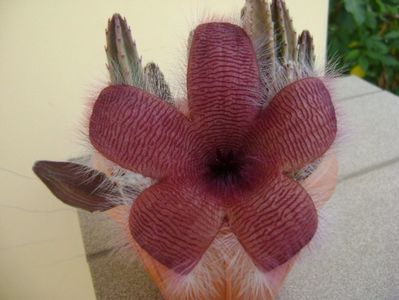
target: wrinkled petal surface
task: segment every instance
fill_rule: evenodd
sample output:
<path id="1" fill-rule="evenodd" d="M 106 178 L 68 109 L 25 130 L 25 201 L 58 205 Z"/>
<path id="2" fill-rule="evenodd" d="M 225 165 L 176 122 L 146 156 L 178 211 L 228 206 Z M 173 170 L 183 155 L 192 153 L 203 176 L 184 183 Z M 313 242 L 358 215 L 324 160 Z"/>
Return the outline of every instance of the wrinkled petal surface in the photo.
<path id="1" fill-rule="evenodd" d="M 228 212 L 231 228 L 244 248 L 250 256 L 255 264 L 263 271 L 267 272 L 286 262 L 301 250 L 312 238 L 317 230 L 318 218 L 316 210 L 312 200 L 303 188 L 297 183 L 284 175 L 270 172 L 264 179 L 264 184 L 260 185 L 248 194 L 244 194 L 242 199 L 237 199 Z"/>
<path id="2" fill-rule="evenodd" d="M 299 169 L 321 157 L 329 148 L 335 139 L 337 131 L 337 124 L 335 110 L 331 100 L 331 96 L 324 83 L 319 78 L 306 78 L 295 82 L 282 89 L 272 100 L 260 116 L 253 128 L 252 134 L 249 140 L 250 152 L 264 161 L 271 160 L 280 167 L 283 171 L 288 172 L 294 171 Z"/>
<path id="3" fill-rule="evenodd" d="M 190 162 L 189 153 L 193 143 L 189 121 L 172 106 L 152 95 L 140 89 L 131 86 L 117 85 L 105 88 L 100 94 L 94 105 L 89 127 L 90 140 L 94 147 L 105 157 L 123 167 L 150 177 L 158 178 L 170 174 L 175 174 L 185 168 Z"/>
<path id="4" fill-rule="evenodd" d="M 37 161 L 33 168 L 34 172 L 57 198 L 66 204 L 92 212 L 97 211 L 104 211 L 110 209 L 115 205 L 108 200 L 106 196 L 117 196 L 113 191 L 114 184 L 102 173 L 94 170 L 90 170 L 85 166 L 70 162 L 42 161 Z"/>
<path id="5" fill-rule="evenodd" d="M 191 271 L 199 261 L 220 229 L 223 218 L 223 213 L 213 200 L 202 191 L 196 190 L 196 187 L 183 182 L 172 182 L 164 181 L 153 185 L 142 193 L 133 205 L 129 219 L 130 232 L 135 241 L 154 258 L 167 267 L 174 270 L 178 273 L 185 274 Z"/>
<path id="6" fill-rule="evenodd" d="M 260 92 L 260 83 L 258 67 L 255 53 L 250 39 L 242 28 L 231 24 L 223 23 L 207 23 L 198 26 L 194 32 L 189 57 L 187 77 L 188 96 L 190 116 L 199 134 L 204 140 L 204 152 L 217 149 L 221 151 L 238 149 L 242 144 L 242 139 L 259 110 Z"/>

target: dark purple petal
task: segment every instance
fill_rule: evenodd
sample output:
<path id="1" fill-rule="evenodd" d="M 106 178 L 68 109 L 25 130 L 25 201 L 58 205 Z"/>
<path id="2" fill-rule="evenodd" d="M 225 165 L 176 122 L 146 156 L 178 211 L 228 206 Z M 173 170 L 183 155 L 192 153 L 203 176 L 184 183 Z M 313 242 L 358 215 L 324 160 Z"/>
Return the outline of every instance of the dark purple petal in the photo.
<path id="1" fill-rule="evenodd" d="M 42 161 L 37 161 L 33 168 L 34 172 L 58 199 L 71 206 L 83 209 L 91 212 L 96 211 L 104 211 L 111 208 L 115 205 L 108 200 L 106 196 L 115 196 L 112 190 L 114 185 L 104 174 L 94 170 L 90 170 L 86 167 L 79 164 L 68 162 Z"/>
<path id="2" fill-rule="evenodd" d="M 316 210 L 312 200 L 303 188 L 297 183 L 291 179 L 276 172 L 271 172 L 264 178 L 264 182 L 248 194 L 243 195 L 241 199 L 237 199 L 228 212 L 231 228 L 246 251 L 260 270 L 267 272 L 284 263 L 297 254 L 303 247 L 309 243 L 316 231 L 318 222 L 318 218 Z"/>
<path id="3" fill-rule="evenodd" d="M 295 82 L 287 86 L 276 95 L 262 113 L 257 121 L 254 125 L 254 129 L 249 141 L 250 147 L 250 152 L 263 161 L 272 161 L 280 167 L 283 171 L 288 172 L 295 171 L 313 162 L 324 154 L 329 148 L 335 139 L 337 131 L 337 124 L 335 110 L 331 100 L 331 96 L 324 83 L 319 78 L 307 78 Z"/>
<path id="4" fill-rule="evenodd" d="M 159 178 L 169 174 L 176 174 L 183 170 L 189 163 L 189 151 L 193 146 L 189 121 L 172 106 L 152 95 L 140 89 L 130 86 L 117 85 L 108 87 L 102 91 L 94 105 L 93 111 L 90 122 L 90 141 L 99 152 L 107 158 L 125 168 L 150 177 Z"/>
<path id="5" fill-rule="evenodd" d="M 133 204 L 129 221 L 131 234 L 135 241 L 154 258 L 167 267 L 181 274 L 189 273 L 195 267 L 221 227 L 223 216 L 221 209 L 216 205 L 216 201 L 202 191 L 196 190 L 196 187 L 187 183 L 170 182 L 164 181 L 156 184 L 145 190 Z"/>
<path id="6" fill-rule="evenodd" d="M 242 144 L 242 139 L 259 110 L 260 94 L 260 83 L 258 67 L 255 53 L 250 39 L 242 28 L 228 23 L 207 23 L 199 26 L 195 29 L 190 50 L 187 75 L 187 81 L 189 108 L 190 115 L 196 129 L 204 141 L 204 151 L 214 151 L 218 149 L 223 152 L 238 149 Z"/>

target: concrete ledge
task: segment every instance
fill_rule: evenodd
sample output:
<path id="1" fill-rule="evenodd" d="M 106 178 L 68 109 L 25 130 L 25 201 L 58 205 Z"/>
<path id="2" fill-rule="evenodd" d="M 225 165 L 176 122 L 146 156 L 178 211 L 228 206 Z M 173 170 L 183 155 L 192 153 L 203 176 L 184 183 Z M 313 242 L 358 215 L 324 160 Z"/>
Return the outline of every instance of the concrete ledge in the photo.
<path id="1" fill-rule="evenodd" d="M 367 82 L 355 76 L 346 76 L 344 77 L 338 78 L 334 80 L 332 86 L 331 84 L 332 92 L 333 96 L 336 101 L 343 101 L 354 98 L 360 97 L 371 94 L 383 91 L 378 87 Z"/>
<path id="2" fill-rule="evenodd" d="M 108 252 L 108 253 L 96 256 L 91 256 L 89 259 L 95 292 L 97 299 L 101 300 L 116 299 L 145 300 L 153 300 L 162 299 L 157 287 L 155 285 L 150 279 L 139 262 L 126 260 L 125 255 L 118 255 L 118 252 Z"/>
<path id="3" fill-rule="evenodd" d="M 338 148 L 341 178 L 344 179 L 360 172 L 366 172 L 371 169 L 376 168 L 387 162 L 392 162 L 399 158 L 399 144 L 398 140 L 399 126 L 399 97 L 385 91 L 355 98 L 339 103 L 344 127 L 342 141 L 338 141 Z"/>
<path id="4" fill-rule="evenodd" d="M 104 213 L 90 213 L 82 210 L 78 210 L 79 221 L 82 233 L 86 255 L 90 256 L 91 255 L 108 251 L 112 249 L 117 245 L 121 244 L 119 240 L 121 236 L 119 226 Z"/>
<path id="5" fill-rule="evenodd" d="M 322 240 L 319 248 L 315 248 L 311 253 L 305 251 L 303 257 L 291 272 L 280 296 L 279 300 L 328 300 L 343 299 L 347 300 L 370 299 L 385 299 L 394 300 L 399 298 L 399 229 L 399 204 L 398 200 L 399 190 L 399 162 L 381 170 L 374 171 L 355 178 L 349 179 L 340 183 L 335 194 L 326 207 L 322 215 L 329 220 L 325 232 L 321 232 Z"/>

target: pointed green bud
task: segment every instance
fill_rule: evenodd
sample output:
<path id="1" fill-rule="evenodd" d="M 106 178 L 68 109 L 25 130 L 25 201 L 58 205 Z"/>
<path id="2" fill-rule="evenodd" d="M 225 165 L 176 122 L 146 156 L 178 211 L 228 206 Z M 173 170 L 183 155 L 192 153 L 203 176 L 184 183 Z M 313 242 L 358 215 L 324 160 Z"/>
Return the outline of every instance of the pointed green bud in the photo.
<path id="1" fill-rule="evenodd" d="M 144 88 L 145 83 L 144 82 L 144 75 L 141 63 L 141 59 L 138 54 L 136 45 L 132 38 L 130 29 L 125 19 L 118 14 L 114 14 L 112 18 L 108 22 L 108 27 L 106 31 L 106 51 L 108 62 L 108 69 L 110 73 L 111 83 L 114 84 L 126 84 Z"/>

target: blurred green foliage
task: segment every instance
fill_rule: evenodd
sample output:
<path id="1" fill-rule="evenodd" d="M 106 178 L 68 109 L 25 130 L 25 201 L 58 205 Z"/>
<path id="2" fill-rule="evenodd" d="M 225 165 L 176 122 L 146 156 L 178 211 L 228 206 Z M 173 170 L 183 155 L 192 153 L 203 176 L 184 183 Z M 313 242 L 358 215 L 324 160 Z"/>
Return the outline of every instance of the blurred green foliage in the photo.
<path id="1" fill-rule="evenodd" d="M 330 61 L 337 62 L 337 67 L 344 70 L 344 73 L 354 74 L 359 76 L 399 95 L 399 0 L 330 0 L 328 39 L 329 46 L 328 57 Z"/>

